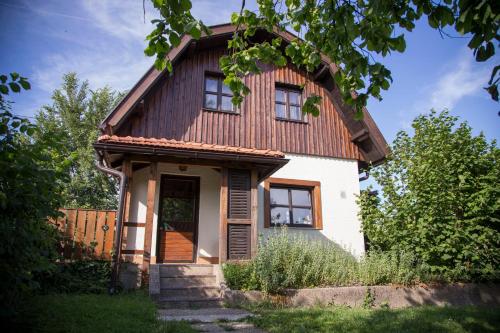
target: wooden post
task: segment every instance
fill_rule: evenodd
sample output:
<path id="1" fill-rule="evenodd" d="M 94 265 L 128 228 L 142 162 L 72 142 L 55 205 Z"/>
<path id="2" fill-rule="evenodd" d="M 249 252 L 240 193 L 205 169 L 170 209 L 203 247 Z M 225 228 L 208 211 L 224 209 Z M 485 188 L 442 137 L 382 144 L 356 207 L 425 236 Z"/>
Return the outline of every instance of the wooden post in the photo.
<path id="1" fill-rule="evenodd" d="M 148 181 L 147 192 L 147 200 L 146 223 L 144 237 L 144 242 L 143 263 L 142 268 L 144 271 L 149 272 L 149 264 L 151 263 L 151 259 L 152 236 L 153 226 L 154 208 L 155 196 L 157 176 L 157 162 L 152 162 L 150 166 Z"/>
<path id="2" fill-rule="evenodd" d="M 132 189 L 132 165 L 130 160 L 124 160 L 122 165 L 122 169 L 123 173 L 127 176 L 128 180 L 126 188 L 125 200 L 123 210 L 124 208 L 123 214 L 123 218 L 122 222 L 128 222 L 129 220 L 131 203 Z M 128 227 L 126 227 L 125 223 L 122 223 L 122 240 L 121 249 L 122 251 L 126 250 L 127 245 L 127 241 Z"/>
<path id="3" fill-rule="evenodd" d="M 258 184 L 258 180 L 257 170 L 253 169 L 251 172 L 251 248 L 251 253 L 252 259 L 256 255 L 258 239 Z"/>
<path id="4" fill-rule="evenodd" d="M 228 169 L 223 167 L 221 170 L 221 177 L 220 200 L 220 213 L 219 236 L 219 263 L 224 263 L 227 259 L 227 226 L 228 204 Z"/>

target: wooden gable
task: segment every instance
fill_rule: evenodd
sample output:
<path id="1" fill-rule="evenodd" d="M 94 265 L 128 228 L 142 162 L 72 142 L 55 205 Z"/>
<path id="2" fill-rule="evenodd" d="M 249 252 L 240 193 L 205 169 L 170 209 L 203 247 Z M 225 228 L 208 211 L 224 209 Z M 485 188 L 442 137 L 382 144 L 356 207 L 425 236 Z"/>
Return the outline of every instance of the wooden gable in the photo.
<path id="1" fill-rule="evenodd" d="M 245 82 L 251 90 L 251 94 L 247 96 L 236 114 L 203 110 L 203 96 L 204 78 L 207 73 L 219 73 L 218 60 L 227 50 L 226 45 L 231 25 L 223 25 L 220 32 L 195 43 L 184 38 L 174 62 L 174 73 L 165 75 L 151 69 L 132 90 L 120 105 L 108 117 L 103 123 L 102 129 L 104 133 L 125 136 L 173 139 L 177 140 L 249 148 L 278 150 L 283 152 L 351 159 L 368 162 L 379 162 L 385 157 L 387 152 L 385 140 L 365 109 L 365 121 L 353 121 L 353 111 L 342 103 L 331 78 L 331 72 L 337 70 L 333 64 L 323 66 L 314 76 L 316 80 L 307 80 L 306 74 L 290 64 L 283 68 L 278 68 L 268 65 L 262 65 L 263 71 L 260 75 L 251 75 L 245 78 Z M 275 116 L 275 90 L 276 84 L 299 86 L 305 85 L 303 91 L 304 98 L 314 93 L 322 97 L 319 118 L 308 115 L 305 123 L 277 120 Z"/>

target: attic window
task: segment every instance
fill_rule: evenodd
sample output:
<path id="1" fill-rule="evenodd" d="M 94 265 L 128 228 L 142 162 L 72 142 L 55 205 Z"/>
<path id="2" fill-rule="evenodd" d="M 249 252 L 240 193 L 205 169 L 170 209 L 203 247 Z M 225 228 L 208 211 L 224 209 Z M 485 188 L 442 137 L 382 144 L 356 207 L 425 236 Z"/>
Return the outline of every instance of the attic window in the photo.
<path id="1" fill-rule="evenodd" d="M 305 120 L 304 116 L 301 109 L 302 99 L 302 92 L 299 88 L 284 86 L 276 86 L 275 91 L 275 109 L 276 119 L 281 120 L 288 120 L 293 121 L 304 122 Z"/>
<path id="2" fill-rule="evenodd" d="M 204 90 L 204 100 L 203 107 L 209 110 L 229 112 L 235 112 L 235 108 L 231 101 L 233 95 L 231 91 L 228 86 L 223 83 L 224 77 L 210 74 L 205 75 Z"/>

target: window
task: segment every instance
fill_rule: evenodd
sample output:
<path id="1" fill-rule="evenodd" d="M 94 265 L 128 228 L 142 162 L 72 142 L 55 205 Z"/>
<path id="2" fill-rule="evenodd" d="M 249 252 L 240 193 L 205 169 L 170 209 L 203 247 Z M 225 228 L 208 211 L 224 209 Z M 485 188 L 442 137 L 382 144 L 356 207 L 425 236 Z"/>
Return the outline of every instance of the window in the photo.
<path id="1" fill-rule="evenodd" d="M 264 183 L 265 191 L 265 206 L 266 212 L 265 227 L 285 225 L 292 227 L 311 227 L 317 229 L 322 229 L 321 212 L 321 205 L 320 182 L 277 178 L 270 178 Z"/>
<path id="2" fill-rule="evenodd" d="M 223 83 L 224 78 L 220 76 L 210 75 L 205 75 L 204 98 L 203 107 L 207 109 L 221 111 L 231 112 L 235 112 L 235 108 L 231 101 L 232 93 L 228 86 Z"/>
<path id="3" fill-rule="evenodd" d="M 296 89 L 276 86 L 275 91 L 275 106 L 276 118 L 279 119 L 297 121 L 305 121 L 304 116 L 301 110 L 301 89 Z"/>

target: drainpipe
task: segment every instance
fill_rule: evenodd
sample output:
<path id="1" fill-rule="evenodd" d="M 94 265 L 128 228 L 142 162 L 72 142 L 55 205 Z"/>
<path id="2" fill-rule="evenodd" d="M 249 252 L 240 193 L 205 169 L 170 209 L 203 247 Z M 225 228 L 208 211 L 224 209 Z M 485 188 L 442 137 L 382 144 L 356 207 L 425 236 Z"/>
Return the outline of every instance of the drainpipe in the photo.
<path id="1" fill-rule="evenodd" d="M 368 179 L 370 175 L 369 176 L 369 172 L 367 169 L 365 172 L 365 175 L 360 177 L 359 179 L 359 183 L 360 182 L 364 181 Z"/>
<path id="2" fill-rule="evenodd" d="M 103 157 L 96 149 L 96 167 L 101 171 L 105 173 L 119 178 L 120 180 L 119 197 L 119 201 L 117 210 L 116 227 L 116 236 L 114 242 L 114 253 L 112 257 L 112 268 L 111 279 L 108 291 L 110 294 L 114 294 L 116 292 L 116 288 L 119 277 L 119 269 L 121 254 L 122 230 L 123 206 L 127 183 L 127 176 L 122 172 L 105 166 L 103 162 Z"/>

